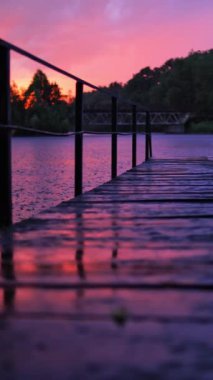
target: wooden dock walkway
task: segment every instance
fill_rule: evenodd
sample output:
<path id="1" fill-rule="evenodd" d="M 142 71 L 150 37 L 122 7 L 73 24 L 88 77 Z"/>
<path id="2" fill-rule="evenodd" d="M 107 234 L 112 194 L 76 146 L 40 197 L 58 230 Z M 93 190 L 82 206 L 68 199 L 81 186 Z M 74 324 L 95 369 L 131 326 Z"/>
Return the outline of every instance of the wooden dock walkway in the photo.
<path id="1" fill-rule="evenodd" d="M 2 235 L 2 255 L 0 285 L 0 378 L 12 380 L 35 379 L 71 379 L 75 380 L 98 379 L 207 380 L 213 378 L 213 161 L 202 158 L 150 160 L 125 173 L 113 180 L 85 194 L 20 223 Z"/>

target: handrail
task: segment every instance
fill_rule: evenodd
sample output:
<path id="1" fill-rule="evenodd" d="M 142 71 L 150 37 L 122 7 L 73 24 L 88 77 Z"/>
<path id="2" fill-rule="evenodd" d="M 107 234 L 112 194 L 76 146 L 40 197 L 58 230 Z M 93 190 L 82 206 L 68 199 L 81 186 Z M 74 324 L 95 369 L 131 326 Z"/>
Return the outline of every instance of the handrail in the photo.
<path id="1" fill-rule="evenodd" d="M 136 135 L 138 134 L 145 135 L 148 133 L 141 131 L 140 133 L 139 131 L 135 132 L 121 132 L 95 131 L 83 130 L 79 132 L 70 132 L 60 133 L 43 130 L 32 128 L 15 125 L 6 125 L 0 124 L 0 130 L 9 130 L 13 131 L 14 130 L 32 133 L 43 135 L 59 137 L 65 137 L 74 136 L 78 134 L 84 135 L 84 134 L 105 135 L 111 135 L 115 134 L 120 135 L 130 135 L 134 134 Z"/>
<path id="2" fill-rule="evenodd" d="M 96 86 L 72 74 L 38 57 L 16 46 L 1 39 L 0 40 L 0 44 L 1 46 L 14 51 L 15 52 L 26 57 L 55 71 L 76 81 L 80 82 L 85 85 L 96 90 L 99 90 L 99 87 Z"/>
<path id="3" fill-rule="evenodd" d="M 36 62 L 65 76 L 93 89 L 93 90 L 97 90 L 101 92 L 106 94 L 108 96 L 115 96 L 117 99 L 118 97 L 127 103 L 132 105 L 137 103 L 132 101 L 123 97 L 117 95 L 111 90 L 106 90 L 83 79 L 65 70 L 60 68 L 53 64 L 31 53 L 30 53 L 23 49 L 2 39 L 0 39 L 0 47 L 3 47 L 9 50 L 11 50 Z M 141 108 L 144 108 L 144 110 L 147 110 L 147 107 L 142 107 L 142 106 L 138 104 Z"/>
<path id="4" fill-rule="evenodd" d="M 51 136 L 56 136 L 58 137 L 75 135 L 75 132 L 60 133 L 47 131 L 45 130 L 41 130 L 33 128 L 29 128 L 21 126 L 13 125 L 6 125 L 0 124 L 0 130 L 9 130 L 13 131 L 14 130 L 26 132 L 34 133 Z"/>
<path id="5" fill-rule="evenodd" d="M 11 148 L 11 131 L 16 130 L 27 131 L 44 135 L 59 136 L 75 136 L 75 196 L 82 194 L 83 188 L 83 137 L 84 133 L 94 133 L 83 130 L 83 85 L 87 86 L 95 90 L 102 92 L 107 96 L 111 98 L 111 131 L 103 134 L 111 134 L 111 179 L 117 177 L 117 136 L 125 133 L 118 133 L 117 128 L 118 100 L 122 100 L 131 105 L 132 121 L 132 167 L 136 166 L 137 159 L 137 108 L 138 104 L 117 95 L 112 92 L 99 87 L 44 60 L 6 41 L 0 39 L 0 227 L 6 227 L 12 225 L 12 195 Z M 10 52 L 11 50 L 49 68 L 67 77 L 76 81 L 75 116 L 75 132 L 59 133 L 34 129 L 12 125 L 10 118 Z M 146 114 L 145 147 L 145 161 L 152 157 L 151 127 L 150 118 L 150 110 L 143 109 Z M 101 134 L 104 132 L 93 132 L 96 134 Z M 140 104 L 140 111 L 143 110 Z"/>

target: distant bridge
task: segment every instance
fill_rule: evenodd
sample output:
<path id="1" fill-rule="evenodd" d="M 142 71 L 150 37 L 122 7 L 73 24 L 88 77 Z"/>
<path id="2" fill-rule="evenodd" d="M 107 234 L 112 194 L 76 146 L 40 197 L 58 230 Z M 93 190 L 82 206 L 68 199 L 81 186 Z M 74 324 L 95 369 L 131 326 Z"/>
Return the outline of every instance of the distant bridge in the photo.
<path id="1" fill-rule="evenodd" d="M 172 112 L 151 112 L 150 117 L 151 125 L 156 126 L 183 126 L 190 117 L 190 113 Z M 107 126 L 111 124 L 111 111 L 88 111 L 84 111 L 84 124 L 87 126 Z M 122 111 L 117 113 L 117 124 L 122 126 L 126 126 L 131 125 L 132 121 L 132 113 L 128 111 Z M 146 113 L 144 112 L 137 112 L 137 126 L 141 126 L 145 125 Z"/>

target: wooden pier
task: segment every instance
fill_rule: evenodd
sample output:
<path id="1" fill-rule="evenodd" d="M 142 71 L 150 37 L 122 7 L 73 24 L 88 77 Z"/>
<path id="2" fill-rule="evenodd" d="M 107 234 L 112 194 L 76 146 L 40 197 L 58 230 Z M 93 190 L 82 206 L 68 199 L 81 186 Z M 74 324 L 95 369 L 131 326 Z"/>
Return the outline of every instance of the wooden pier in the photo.
<path id="1" fill-rule="evenodd" d="M 0 379 L 81 379 L 113 379 L 200 380 L 213 378 L 213 216 L 213 161 L 201 157 L 192 159 L 150 160 L 125 173 L 102 186 L 20 223 L 2 233 L 2 248 L 0 302 L 1 317 L 0 322 Z"/>

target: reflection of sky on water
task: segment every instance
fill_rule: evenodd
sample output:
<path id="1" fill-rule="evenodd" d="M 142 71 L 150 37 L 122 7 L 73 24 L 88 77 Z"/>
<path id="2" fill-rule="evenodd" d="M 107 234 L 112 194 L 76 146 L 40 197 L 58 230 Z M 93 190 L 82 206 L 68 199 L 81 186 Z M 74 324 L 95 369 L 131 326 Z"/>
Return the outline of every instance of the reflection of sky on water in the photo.
<path id="1" fill-rule="evenodd" d="M 51 318 L 64 316 L 69 317 L 85 313 L 95 317 L 112 315 L 114 309 L 122 307 L 126 310 L 131 310 L 131 318 L 137 317 L 141 318 L 152 315 L 152 319 L 156 317 L 191 317 L 193 308 L 196 313 L 196 317 L 208 315 L 211 309 L 209 302 L 212 298 L 211 293 L 200 291 L 192 292 L 187 288 L 187 284 L 209 284 L 212 274 L 202 252 L 198 252 L 197 259 L 195 250 L 189 252 L 179 249 L 154 249 L 150 243 L 150 248 L 133 250 L 127 243 L 123 250 L 117 240 L 120 236 L 116 228 L 116 210 L 113 210 L 111 221 L 114 233 L 112 237 L 112 245 L 101 249 L 98 245 L 99 236 L 91 247 L 82 240 L 86 237 L 85 230 L 86 222 L 81 214 L 75 215 L 78 220 L 73 236 L 76 241 L 76 248 L 71 248 L 61 243 L 53 250 L 49 247 L 44 246 L 41 252 L 39 246 L 26 244 L 25 232 L 23 231 L 25 242 L 24 246 L 17 245 L 17 233 L 6 232 L 1 234 L 1 254 L 0 281 L 5 285 L 0 287 L 0 313 L 7 315 L 15 315 L 19 313 L 23 318 L 27 316 L 31 318 L 38 316 Z M 163 283 L 170 283 L 170 288 L 166 290 L 166 298 Z M 96 286 L 92 289 L 86 286 L 92 283 Z M 180 291 L 182 285 L 186 287 L 185 291 Z M 205 278 L 202 274 L 205 266 Z M 137 286 L 131 289 L 131 284 Z M 142 288 L 138 284 L 145 284 Z M 202 307 L 209 304 L 208 308 Z M 105 227 L 102 233 L 104 237 Z M 148 287 L 154 285 L 153 289 Z M 123 288 L 122 284 L 127 284 Z M 204 261 L 201 265 L 200 260 Z"/>
<path id="2" fill-rule="evenodd" d="M 73 195 L 74 177 L 73 158 L 74 160 L 74 142 L 73 138 L 37 137 L 13 138 L 13 189 L 14 219 L 15 221 L 26 218 L 37 213 L 42 210 L 57 204 L 64 200 L 70 199 Z M 84 141 L 84 189 L 88 190 L 110 179 L 110 150 L 111 148 L 109 136 L 85 136 Z M 213 143 L 211 137 L 207 136 L 163 135 L 158 134 L 153 136 L 153 147 L 154 157 L 202 156 L 212 156 L 213 148 Z M 128 136 L 119 136 L 118 141 L 118 173 L 124 172 L 131 167 L 131 138 Z M 144 160 L 144 136 L 138 137 L 138 164 Z"/>
<path id="3" fill-rule="evenodd" d="M 74 177 L 74 165 L 73 161 L 74 153 L 74 142 L 73 138 L 19 138 L 13 139 L 13 171 L 14 175 L 13 182 L 14 217 L 15 221 L 26 218 L 62 201 L 73 197 Z M 95 138 L 87 135 L 84 140 L 84 189 L 88 190 L 110 179 L 110 141 L 109 137 L 103 137 Z M 121 173 L 130 167 L 130 158 L 131 156 L 130 143 L 127 139 L 121 138 L 118 144 L 119 154 L 121 158 L 118 163 L 118 172 Z"/>

